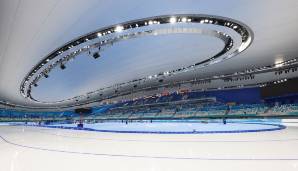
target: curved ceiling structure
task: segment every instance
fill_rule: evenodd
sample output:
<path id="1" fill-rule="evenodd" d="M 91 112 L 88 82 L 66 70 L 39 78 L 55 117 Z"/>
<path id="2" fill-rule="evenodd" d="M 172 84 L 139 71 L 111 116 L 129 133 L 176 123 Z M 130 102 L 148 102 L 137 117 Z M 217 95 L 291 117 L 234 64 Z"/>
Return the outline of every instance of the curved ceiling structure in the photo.
<path id="1" fill-rule="evenodd" d="M 101 29 L 73 40 L 54 51 L 35 66 L 23 81 L 20 90 L 21 93 L 24 97 L 36 102 L 47 104 L 57 104 L 74 99 L 76 97 L 55 101 L 41 101 L 31 96 L 32 88 L 38 86 L 38 82 L 43 78 L 49 78 L 50 72 L 58 66 L 63 70 L 65 69 L 67 63 L 76 59 L 83 54 L 91 56 L 95 59 L 99 58 L 103 50 L 108 46 L 112 46 L 116 43 L 127 40 L 147 36 L 155 36 L 177 34 L 198 34 L 204 36 L 209 36 L 221 40 L 224 45 L 219 51 L 209 57 L 206 57 L 192 64 L 188 64 L 180 68 L 176 68 L 171 70 L 167 70 L 154 74 L 157 79 L 160 77 L 167 77 L 167 76 L 195 70 L 214 64 L 221 62 L 239 54 L 247 48 L 252 43 L 253 35 L 252 31 L 242 23 L 226 18 L 216 16 L 198 15 L 187 15 L 173 14 L 175 15 L 160 16 L 137 20 L 119 24 Z M 240 40 L 237 43 L 237 37 L 233 38 L 229 34 L 222 31 L 224 28 L 237 34 Z M 88 92 L 89 97 L 96 94 L 96 92 L 101 93 L 105 91 L 106 87 L 103 87 L 97 90 Z M 153 76 L 148 76 L 136 79 L 138 82 L 145 81 Z M 123 86 L 135 81 L 132 80 L 124 83 L 115 83 Z M 212 25 L 214 28 L 199 28 L 204 25 Z M 194 48 L 194 50 L 198 50 L 198 48 Z"/>
<path id="2" fill-rule="evenodd" d="M 56 0 L 50 1 L 37 1 L 11 0 L 9 1 L 0 1 L 0 101 L 15 105 L 40 108 L 54 108 L 64 106 L 82 105 L 106 97 L 111 97 L 120 91 L 127 92 L 130 87 L 146 88 L 176 82 L 182 82 L 223 78 L 234 73 L 253 70 L 244 74 L 256 74 L 262 72 L 273 72 L 278 69 L 297 65 L 296 59 L 298 55 L 298 38 L 297 34 L 298 24 L 298 2 L 294 0 L 279 1 L 275 0 L 268 2 L 255 0 L 251 1 L 194 1 L 190 0 L 180 1 L 145 1 L 131 0 L 122 2 L 112 0 L 108 1 L 95 0 L 85 1 Z M 256 86 L 263 86 L 267 82 L 277 80 L 274 75 L 267 74 L 266 79 L 262 76 L 256 76 L 254 82 Z M 298 76 L 296 72 L 291 75 L 282 77 L 282 79 Z M 219 85 L 215 83 L 209 88 Z"/>

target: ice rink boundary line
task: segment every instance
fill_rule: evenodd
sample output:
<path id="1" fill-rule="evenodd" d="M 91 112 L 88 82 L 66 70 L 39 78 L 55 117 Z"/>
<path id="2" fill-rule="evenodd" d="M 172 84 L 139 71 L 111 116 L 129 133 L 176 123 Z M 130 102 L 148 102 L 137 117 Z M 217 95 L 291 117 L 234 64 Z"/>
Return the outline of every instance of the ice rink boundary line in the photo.
<path id="1" fill-rule="evenodd" d="M 225 140 L 227 141 L 221 140 L 223 141 L 217 140 L 188 140 L 190 141 L 182 140 L 148 140 L 128 139 L 121 139 L 105 138 L 85 137 L 80 137 L 65 135 L 54 133 L 44 132 L 49 130 L 50 129 L 39 129 L 45 131 L 36 131 L 36 130 L 33 132 L 38 132 L 38 133 L 67 138 L 79 139 L 86 140 L 90 140 L 107 141 L 126 142 L 140 142 L 159 143 L 236 143 L 234 142 L 241 143 L 245 143 L 268 142 L 281 142 L 294 141 L 298 141 L 298 138 L 278 139 L 274 139 L 254 140 Z"/>
<path id="2" fill-rule="evenodd" d="M 6 143 L 15 146 L 30 149 L 45 151 L 51 152 L 55 152 L 71 154 L 88 155 L 96 156 L 111 157 L 117 157 L 134 158 L 138 158 L 155 159 L 159 159 L 178 160 L 209 160 L 228 161 L 294 161 L 298 160 L 298 158 L 251 158 L 253 157 L 247 158 L 219 158 L 191 157 L 180 157 L 160 156 L 156 156 L 136 155 L 132 155 L 118 154 L 98 153 L 81 152 L 71 151 L 53 149 L 49 149 L 45 148 L 30 146 L 19 144 L 12 142 L 6 139 L 2 136 L 0 134 L 0 138 Z"/>
<path id="3" fill-rule="evenodd" d="M 143 142 L 166 143 L 233 143 L 237 142 L 238 143 L 248 143 L 253 142 L 251 143 L 260 142 L 281 142 L 294 141 L 298 141 L 298 138 L 280 139 L 276 139 L 252 140 L 229 140 L 223 141 L 217 140 L 219 141 L 213 140 L 191 140 L 187 141 L 183 140 L 147 140 L 129 139 L 122 139 L 104 138 L 85 137 L 78 137 L 65 135 L 61 135 L 56 133 L 51 133 L 40 131 L 36 131 L 42 134 L 44 134 L 62 137 L 67 138 L 81 139 L 90 140 L 108 141 L 133 142 Z M 42 130 L 46 130 L 48 129 L 44 129 Z"/>

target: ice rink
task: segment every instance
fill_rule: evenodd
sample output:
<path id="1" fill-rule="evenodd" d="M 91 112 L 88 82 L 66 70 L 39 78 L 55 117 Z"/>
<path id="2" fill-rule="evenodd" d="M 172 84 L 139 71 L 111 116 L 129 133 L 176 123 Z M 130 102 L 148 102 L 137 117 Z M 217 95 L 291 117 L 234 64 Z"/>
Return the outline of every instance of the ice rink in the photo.
<path id="1" fill-rule="evenodd" d="M 226 125 L 219 123 L 169 123 L 130 123 L 127 125 L 124 123 L 105 123 L 94 125 L 84 125 L 92 131 L 68 129 L 73 125 L 65 125 L 67 129 L 42 127 L 28 126 L 13 126 L 4 124 L 0 125 L 0 151 L 1 171 L 48 171 L 69 170 L 73 171 L 92 170 L 129 170 L 127 171 L 140 170 L 156 171 L 163 170 L 171 171 L 180 170 L 217 170 L 226 171 L 236 170 L 249 171 L 254 170 L 287 171 L 298 170 L 298 129 L 296 122 L 279 123 L 288 127 L 279 127 L 268 122 L 260 124 L 256 123 L 229 123 Z M 147 131 L 147 133 L 138 132 L 134 133 L 121 132 L 117 132 L 118 129 L 128 131 Z M 207 132 L 210 131 L 236 131 L 242 130 L 239 132 Z M 99 130 L 110 130 L 110 132 L 103 132 Z M 256 130 L 253 132 L 247 132 L 247 130 Z"/>

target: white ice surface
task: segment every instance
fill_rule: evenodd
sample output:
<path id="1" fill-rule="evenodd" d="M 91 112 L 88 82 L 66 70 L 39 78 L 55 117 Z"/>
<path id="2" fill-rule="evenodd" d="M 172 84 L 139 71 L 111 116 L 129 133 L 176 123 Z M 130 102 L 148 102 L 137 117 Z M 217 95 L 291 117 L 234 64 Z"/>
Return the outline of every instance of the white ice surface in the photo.
<path id="1" fill-rule="evenodd" d="M 94 132 L 74 130 L 34 127 L 30 126 L 0 126 L 0 165 L 1 163 L 0 171 L 56 171 L 65 170 L 74 171 L 105 170 L 138 171 L 142 170 L 159 171 L 203 170 L 214 171 L 232 171 L 236 170 L 247 171 L 298 171 L 298 127 L 289 127 L 282 130 L 266 132 L 221 134 L 184 134 L 180 135 L 164 134 L 133 134 L 111 133 Z"/>

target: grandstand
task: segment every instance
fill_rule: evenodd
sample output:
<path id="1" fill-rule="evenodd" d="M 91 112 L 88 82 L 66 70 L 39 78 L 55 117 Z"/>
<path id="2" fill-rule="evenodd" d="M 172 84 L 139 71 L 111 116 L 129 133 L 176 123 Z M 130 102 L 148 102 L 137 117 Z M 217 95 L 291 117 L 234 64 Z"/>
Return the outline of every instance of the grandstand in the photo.
<path id="1" fill-rule="evenodd" d="M 117 102 L 113 104 L 107 104 L 94 108 L 92 113 L 83 115 L 84 120 L 98 120 L 102 121 L 107 120 L 158 120 L 162 119 L 166 120 L 187 119 L 206 119 L 237 118 L 255 118 L 298 117 L 298 103 L 283 104 L 279 103 L 274 104 L 270 103 L 226 103 L 223 101 L 219 100 L 215 97 L 204 95 L 203 97 L 201 92 L 193 92 L 181 93 L 173 92 L 175 93 L 164 95 L 153 95 L 149 97 L 144 97 L 133 100 L 127 100 L 123 102 Z M 0 119 L 3 121 L 14 121 L 38 122 L 61 121 L 72 120 L 72 122 L 76 122 L 81 119 L 80 114 L 76 113 L 73 111 L 51 112 L 35 112 L 7 110 L 3 109 L 0 112 Z"/>

